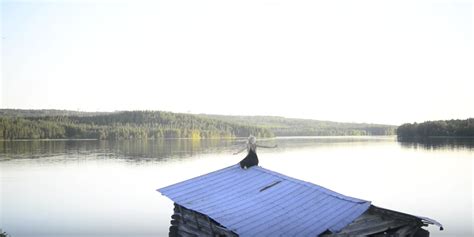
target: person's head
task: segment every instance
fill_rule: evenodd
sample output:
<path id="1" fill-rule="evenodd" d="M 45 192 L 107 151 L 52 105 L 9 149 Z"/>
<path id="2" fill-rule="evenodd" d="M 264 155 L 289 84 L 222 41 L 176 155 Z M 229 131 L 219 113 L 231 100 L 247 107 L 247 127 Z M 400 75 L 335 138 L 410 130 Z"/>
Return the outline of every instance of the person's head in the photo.
<path id="1" fill-rule="evenodd" d="M 248 141 L 246 141 L 250 144 L 256 144 L 256 137 L 252 135 L 251 134 L 248 138 Z"/>

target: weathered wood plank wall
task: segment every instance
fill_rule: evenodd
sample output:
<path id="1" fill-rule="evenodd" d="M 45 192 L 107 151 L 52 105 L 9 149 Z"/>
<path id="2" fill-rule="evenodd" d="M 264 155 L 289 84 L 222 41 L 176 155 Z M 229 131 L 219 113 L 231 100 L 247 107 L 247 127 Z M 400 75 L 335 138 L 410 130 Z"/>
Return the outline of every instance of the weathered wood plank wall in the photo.
<path id="1" fill-rule="evenodd" d="M 174 214 L 170 217 L 172 218 L 171 223 L 169 235 L 171 237 L 195 237 L 199 236 L 226 237 L 237 237 L 238 235 L 227 229 L 207 216 L 197 212 L 188 209 L 175 203 Z"/>

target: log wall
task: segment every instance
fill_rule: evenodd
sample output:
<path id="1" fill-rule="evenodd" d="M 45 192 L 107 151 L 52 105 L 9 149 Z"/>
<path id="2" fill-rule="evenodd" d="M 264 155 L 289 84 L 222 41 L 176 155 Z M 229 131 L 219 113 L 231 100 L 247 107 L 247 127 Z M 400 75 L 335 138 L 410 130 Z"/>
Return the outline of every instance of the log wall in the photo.
<path id="1" fill-rule="evenodd" d="M 174 206 L 174 212 L 171 218 L 171 224 L 169 232 L 169 237 L 195 237 L 199 236 L 220 237 L 237 237 L 238 235 L 227 229 L 207 216 L 184 207 L 175 203 Z"/>
<path id="2" fill-rule="evenodd" d="M 358 236 L 385 237 L 429 237 L 429 232 L 421 228 L 426 225 L 417 217 L 373 206 L 371 206 L 367 211 L 338 233 L 325 233 L 320 236 L 325 237 L 335 237 Z"/>
<path id="3" fill-rule="evenodd" d="M 340 237 L 359 236 L 382 237 L 429 237 L 429 232 L 422 228 L 425 224 L 417 217 L 373 206 L 371 206 L 367 211 L 338 233 L 332 233 L 327 231 L 319 236 L 324 237 Z M 206 215 L 193 211 L 175 203 L 169 233 L 169 237 L 208 237 L 237 237 L 238 235 L 210 218 Z"/>

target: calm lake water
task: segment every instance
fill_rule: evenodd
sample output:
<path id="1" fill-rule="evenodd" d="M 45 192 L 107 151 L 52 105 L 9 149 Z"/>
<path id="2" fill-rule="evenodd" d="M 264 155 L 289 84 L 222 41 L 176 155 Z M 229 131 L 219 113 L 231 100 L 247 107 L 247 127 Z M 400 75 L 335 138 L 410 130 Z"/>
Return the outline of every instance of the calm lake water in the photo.
<path id="1" fill-rule="evenodd" d="M 246 154 L 232 155 L 244 143 L 240 140 L 177 140 L 123 141 L 115 142 L 88 140 L 68 141 L 0 141 L 0 228 L 14 237 L 37 236 L 167 236 L 174 203 L 154 190 L 168 185 L 235 164 Z M 473 197 L 474 139 L 438 139 L 419 142 L 398 142 L 395 137 L 301 137 L 297 138 L 281 138 L 260 141 L 261 144 L 279 144 L 277 149 L 258 149 L 260 165 L 280 173 L 317 184 L 346 195 L 372 201 L 374 205 L 407 213 L 429 217 L 437 220 L 445 226 L 445 231 L 440 231 L 435 227 L 428 228 L 432 236 L 473 236 Z"/>

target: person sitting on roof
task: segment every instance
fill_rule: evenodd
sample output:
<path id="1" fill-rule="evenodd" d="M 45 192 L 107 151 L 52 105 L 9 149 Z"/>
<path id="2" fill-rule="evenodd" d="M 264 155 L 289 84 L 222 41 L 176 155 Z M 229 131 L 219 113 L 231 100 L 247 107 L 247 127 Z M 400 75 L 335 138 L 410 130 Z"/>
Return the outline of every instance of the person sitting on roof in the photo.
<path id="1" fill-rule="evenodd" d="M 249 151 L 248 152 L 247 156 L 242 160 L 239 163 L 242 169 L 246 169 L 259 163 L 258 158 L 256 153 L 256 149 L 257 147 L 268 148 L 275 148 L 278 146 L 276 145 L 272 146 L 268 146 L 260 145 L 256 143 L 256 137 L 251 135 L 250 135 L 246 143 L 246 147 L 244 147 L 240 150 L 239 151 L 234 153 L 234 155 L 236 155 L 244 151 L 245 150 Z"/>

